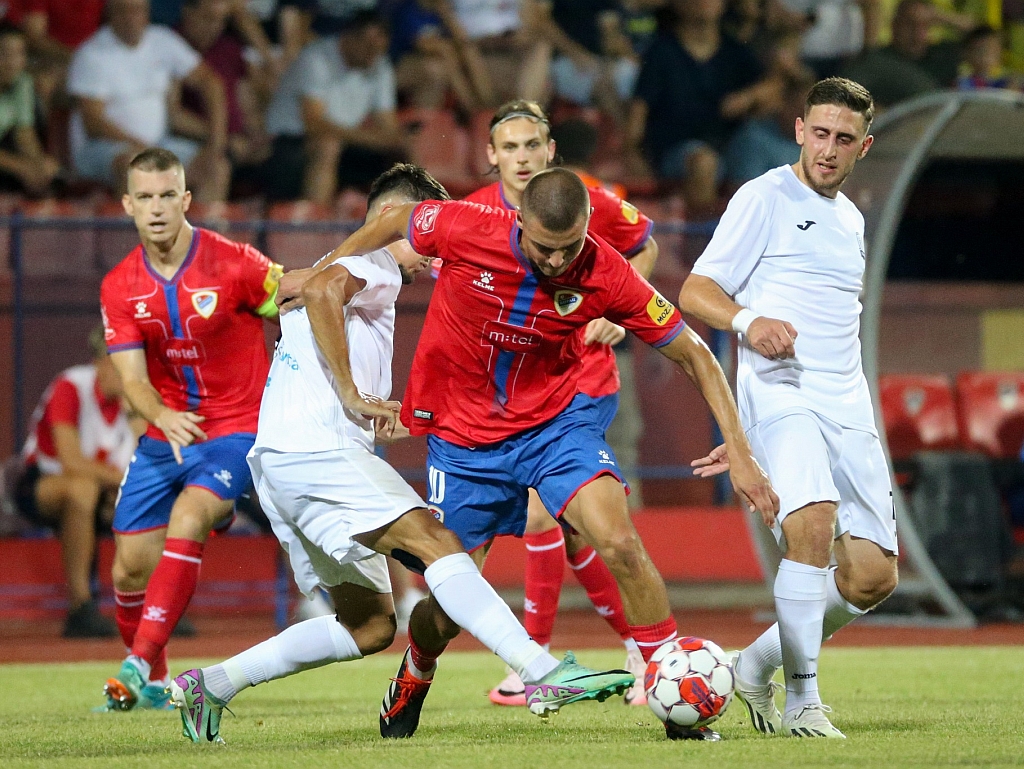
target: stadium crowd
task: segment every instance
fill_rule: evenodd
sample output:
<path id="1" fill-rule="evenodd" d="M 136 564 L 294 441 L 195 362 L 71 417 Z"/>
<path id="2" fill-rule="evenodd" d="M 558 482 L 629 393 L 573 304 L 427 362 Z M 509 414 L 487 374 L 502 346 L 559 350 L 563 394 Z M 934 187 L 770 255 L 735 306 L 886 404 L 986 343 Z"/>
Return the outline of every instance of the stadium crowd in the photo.
<path id="1" fill-rule="evenodd" d="M 486 164 L 471 158 L 494 107 L 515 97 L 545 103 L 556 125 L 571 119 L 597 174 L 637 195 L 681 191 L 690 219 L 717 215 L 730 191 L 773 167 L 796 160 L 791 126 L 808 86 L 818 77 L 842 74 L 866 85 L 881 108 L 938 88 L 1021 88 L 1015 69 L 1024 63 L 1024 19 L 1019 4 L 945 0 L 547 0 L 79 0 L 9 0 L 0 27 L 0 188 L 32 197 L 77 197 L 103 191 L 117 195 L 128 159 L 146 145 L 169 147 L 185 161 L 197 201 L 302 199 L 330 206 L 343 188 L 360 189 L 397 159 L 424 164 L 458 194 L 480 187 Z"/>

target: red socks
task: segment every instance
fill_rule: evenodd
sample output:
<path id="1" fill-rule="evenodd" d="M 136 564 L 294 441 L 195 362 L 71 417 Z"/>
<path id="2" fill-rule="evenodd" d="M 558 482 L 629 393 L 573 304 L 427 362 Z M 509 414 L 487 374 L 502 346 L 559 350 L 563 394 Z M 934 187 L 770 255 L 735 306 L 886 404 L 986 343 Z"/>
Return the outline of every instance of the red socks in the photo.
<path id="1" fill-rule="evenodd" d="M 645 662 L 649 662 L 652 655 L 659 647 L 678 636 L 675 618 L 671 616 L 661 622 L 650 625 L 630 626 L 631 634 L 638 646 Z"/>
<path id="2" fill-rule="evenodd" d="M 616 581 L 605 563 L 591 546 L 586 545 L 574 555 L 567 558 L 578 581 L 585 589 L 595 609 L 624 640 L 631 638 L 631 631 L 625 617 L 622 599 Z"/>
<path id="3" fill-rule="evenodd" d="M 148 582 L 144 605 L 132 645 L 131 653 L 145 660 L 152 666 L 156 666 L 175 626 L 187 607 L 195 591 L 200 571 L 203 543 L 179 538 L 166 538 L 162 556 Z"/>
<path id="4" fill-rule="evenodd" d="M 425 673 L 432 673 L 437 659 L 445 650 L 447 644 L 438 650 L 427 650 L 418 645 L 413 637 L 411 629 L 409 630 L 408 637 L 410 648 L 410 655 L 412 663 L 418 671 Z"/>
<path id="5" fill-rule="evenodd" d="M 115 620 L 126 648 L 130 649 L 132 647 L 145 602 L 145 590 L 132 592 L 123 592 L 115 590 Z"/>
<path id="6" fill-rule="evenodd" d="M 524 626 L 530 636 L 542 646 L 550 643 L 559 601 L 564 572 L 565 550 L 563 535 L 560 526 L 537 534 L 527 534 L 523 537 L 527 552 L 524 579 Z"/>

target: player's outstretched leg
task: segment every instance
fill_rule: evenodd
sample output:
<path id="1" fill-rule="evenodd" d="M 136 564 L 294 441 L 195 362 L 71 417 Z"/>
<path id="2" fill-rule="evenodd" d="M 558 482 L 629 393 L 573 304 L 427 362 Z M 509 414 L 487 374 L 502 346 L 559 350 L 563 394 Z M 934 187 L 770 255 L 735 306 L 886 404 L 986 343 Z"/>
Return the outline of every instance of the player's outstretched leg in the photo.
<path id="1" fill-rule="evenodd" d="M 424 508 L 409 512 L 393 524 L 388 532 L 374 537 L 372 547 L 381 551 L 399 547 L 406 552 L 449 552 L 430 561 L 423 575 L 432 594 L 415 608 L 410 621 L 411 661 L 415 663 L 415 649 L 436 650 L 430 654 L 436 659 L 448 641 L 464 628 L 513 668 L 528 686 L 533 684 L 536 691 L 531 701 L 529 688 L 527 698 L 533 712 L 541 714 L 556 710 L 566 704 L 584 699 L 601 699 L 626 691 L 634 682 L 634 676 L 623 670 L 596 672 L 566 661 L 561 664 L 532 639 L 499 596 L 483 578 L 476 564 L 460 547 L 454 534 L 446 529 Z M 402 720 L 399 712 L 391 712 L 402 696 L 400 691 L 392 697 L 391 689 L 381 712 L 390 714 L 387 721 L 398 720 L 405 723 L 397 736 L 412 736 L 419 718 Z M 559 694 L 559 687 L 573 691 Z M 433 662 L 423 663 L 429 670 Z M 422 673 L 428 672 L 416 665 Z"/>

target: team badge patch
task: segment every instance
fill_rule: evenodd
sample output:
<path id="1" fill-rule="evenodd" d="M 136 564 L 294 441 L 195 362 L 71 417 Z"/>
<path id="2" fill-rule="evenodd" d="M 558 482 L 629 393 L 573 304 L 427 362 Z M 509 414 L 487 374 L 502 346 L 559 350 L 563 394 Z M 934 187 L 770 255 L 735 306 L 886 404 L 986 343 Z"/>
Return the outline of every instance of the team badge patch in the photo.
<path id="1" fill-rule="evenodd" d="M 583 300 L 583 296 L 577 292 L 569 290 L 556 290 L 553 295 L 554 305 L 556 310 L 560 316 L 566 316 L 578 309 L 581 305 Z"/>
<path id="2" fill-rule="evenodd" d="M 668 321 L 672 315 L 674 307 L 658 293 L 656 291 L 646 306 L 647 312 L 652 321 L 659 326 L 664 326 Z"/>
<path id="3" fill-rule="evenodd" d="M 205 319 L 209 319 L 215 311 L 218 301 L 218 294 L 214 291 L 199 291 L 192 294 L 192 304 L 199 315 Z"/>
<path id="4" fill-rule="evenodd" d="M 636 225 L 639 219 L 639 212 L 637 208 L 631 204 L 623 200 L 621 203 L 621 212 L 624 218 L 631 224 Z"/>
<path id="5" fill-rule="evenodd" d="M 439 204 L 435 203 L 424 203 L 419 206 L 413 219 L 413 226 L 418 232 L 426 234 L 432 231 L 436 222 L 436 218 L 441 208 Z"/>

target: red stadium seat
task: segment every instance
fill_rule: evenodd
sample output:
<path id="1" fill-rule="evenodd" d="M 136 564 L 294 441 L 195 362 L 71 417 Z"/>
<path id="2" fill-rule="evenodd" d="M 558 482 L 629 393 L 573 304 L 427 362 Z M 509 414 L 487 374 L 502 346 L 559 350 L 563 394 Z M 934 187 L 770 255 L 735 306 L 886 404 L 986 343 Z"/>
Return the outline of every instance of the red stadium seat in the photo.
<path id="1" fill-rule="evenodd" d="M 411 161 L 426 169 L 444 185 L 459 188 L 473 185 L 469 168 L 470 139 L 468 132 L 459 125 L 450 111 L 418 108 L 404 111 L 400 118 L 403 124 L 413 130 L 411 145 Z"/>
<path id="2" fill-rule="evenodd" d="M 230 203 L 222 202 L 206 203 L 193 202 L 186 216 L 192 224 L 215 231 L 236 242 L 256 244 L 258 232 L 255 226 L 243 226 L 249 222 L 253 222 L 261 218 L 261 207 L 256 204 Z"/>
<path id="3" fill-rule="evenodd" d="M 482 179 L 491 172 L 491 165 L 487 158 L 486 148 L 490 140 L 490 131 L 489 124 L 493 115 L 493 111 L 481 111 L 474 114 L 470 121 L 469 136 L 470 140 L 469 169 L 471 174 Z"/>
<path id="4" fill-rule="evenodd" d="M 881 406 L 890 453 L 894 461 L 910 459 L 916 452 L 923 450 L 955 449 L 959 446 L 960 440 L 953 389 L 950 380 L 944 375 L 884 375 L 879 380 Z"/>
<path id="5" fill-rule="evenodd" d="M 307 201 L 274 204 L 268 213 L 267 256 L 289 269 L 311 266 L 316 260 L 336 247 L 352 232 L 351 223 L 341 221 L 330 208 Z M 309 225 L 310 231 L 303 231 L 300 225 Z"/>
<path id="6" fill-rule="evenodd" d="M 128 255 L 140 242 L 132 219 L 126 214 L 120 201 L 110 200 L 101 204 L 97 212 L 98 216 L 104 219 L 104 226 L 97 229 L 97 247 L 101 268 L 104 275 Z"/>
<path id="7" fill-rule="evenodd" d="M 94 275 L 97 271 L 96 258 L 96 232 L 91 223 L 75 224 L 68 220 L 91 218 L 94 212 L 92 204 L 82 201 L 66 201 L 45 200 L 41 201 L 27 201 L 20 206 L 26 221 L 21 237 L 21 258 L 24 275 L 29 277 L 54 278 L 73 276 Z M 33 222 L 41 219 L 51 221 L 35 226 Z"/>
<path id="8" fill-rule="evenodd" d="M 957 394 L 962 435 L 966 446 L 997 458 L 1014 458 L 1019 456 L 1024 442 L 1024 372 L 962 372 L 957 377 Z"/>

